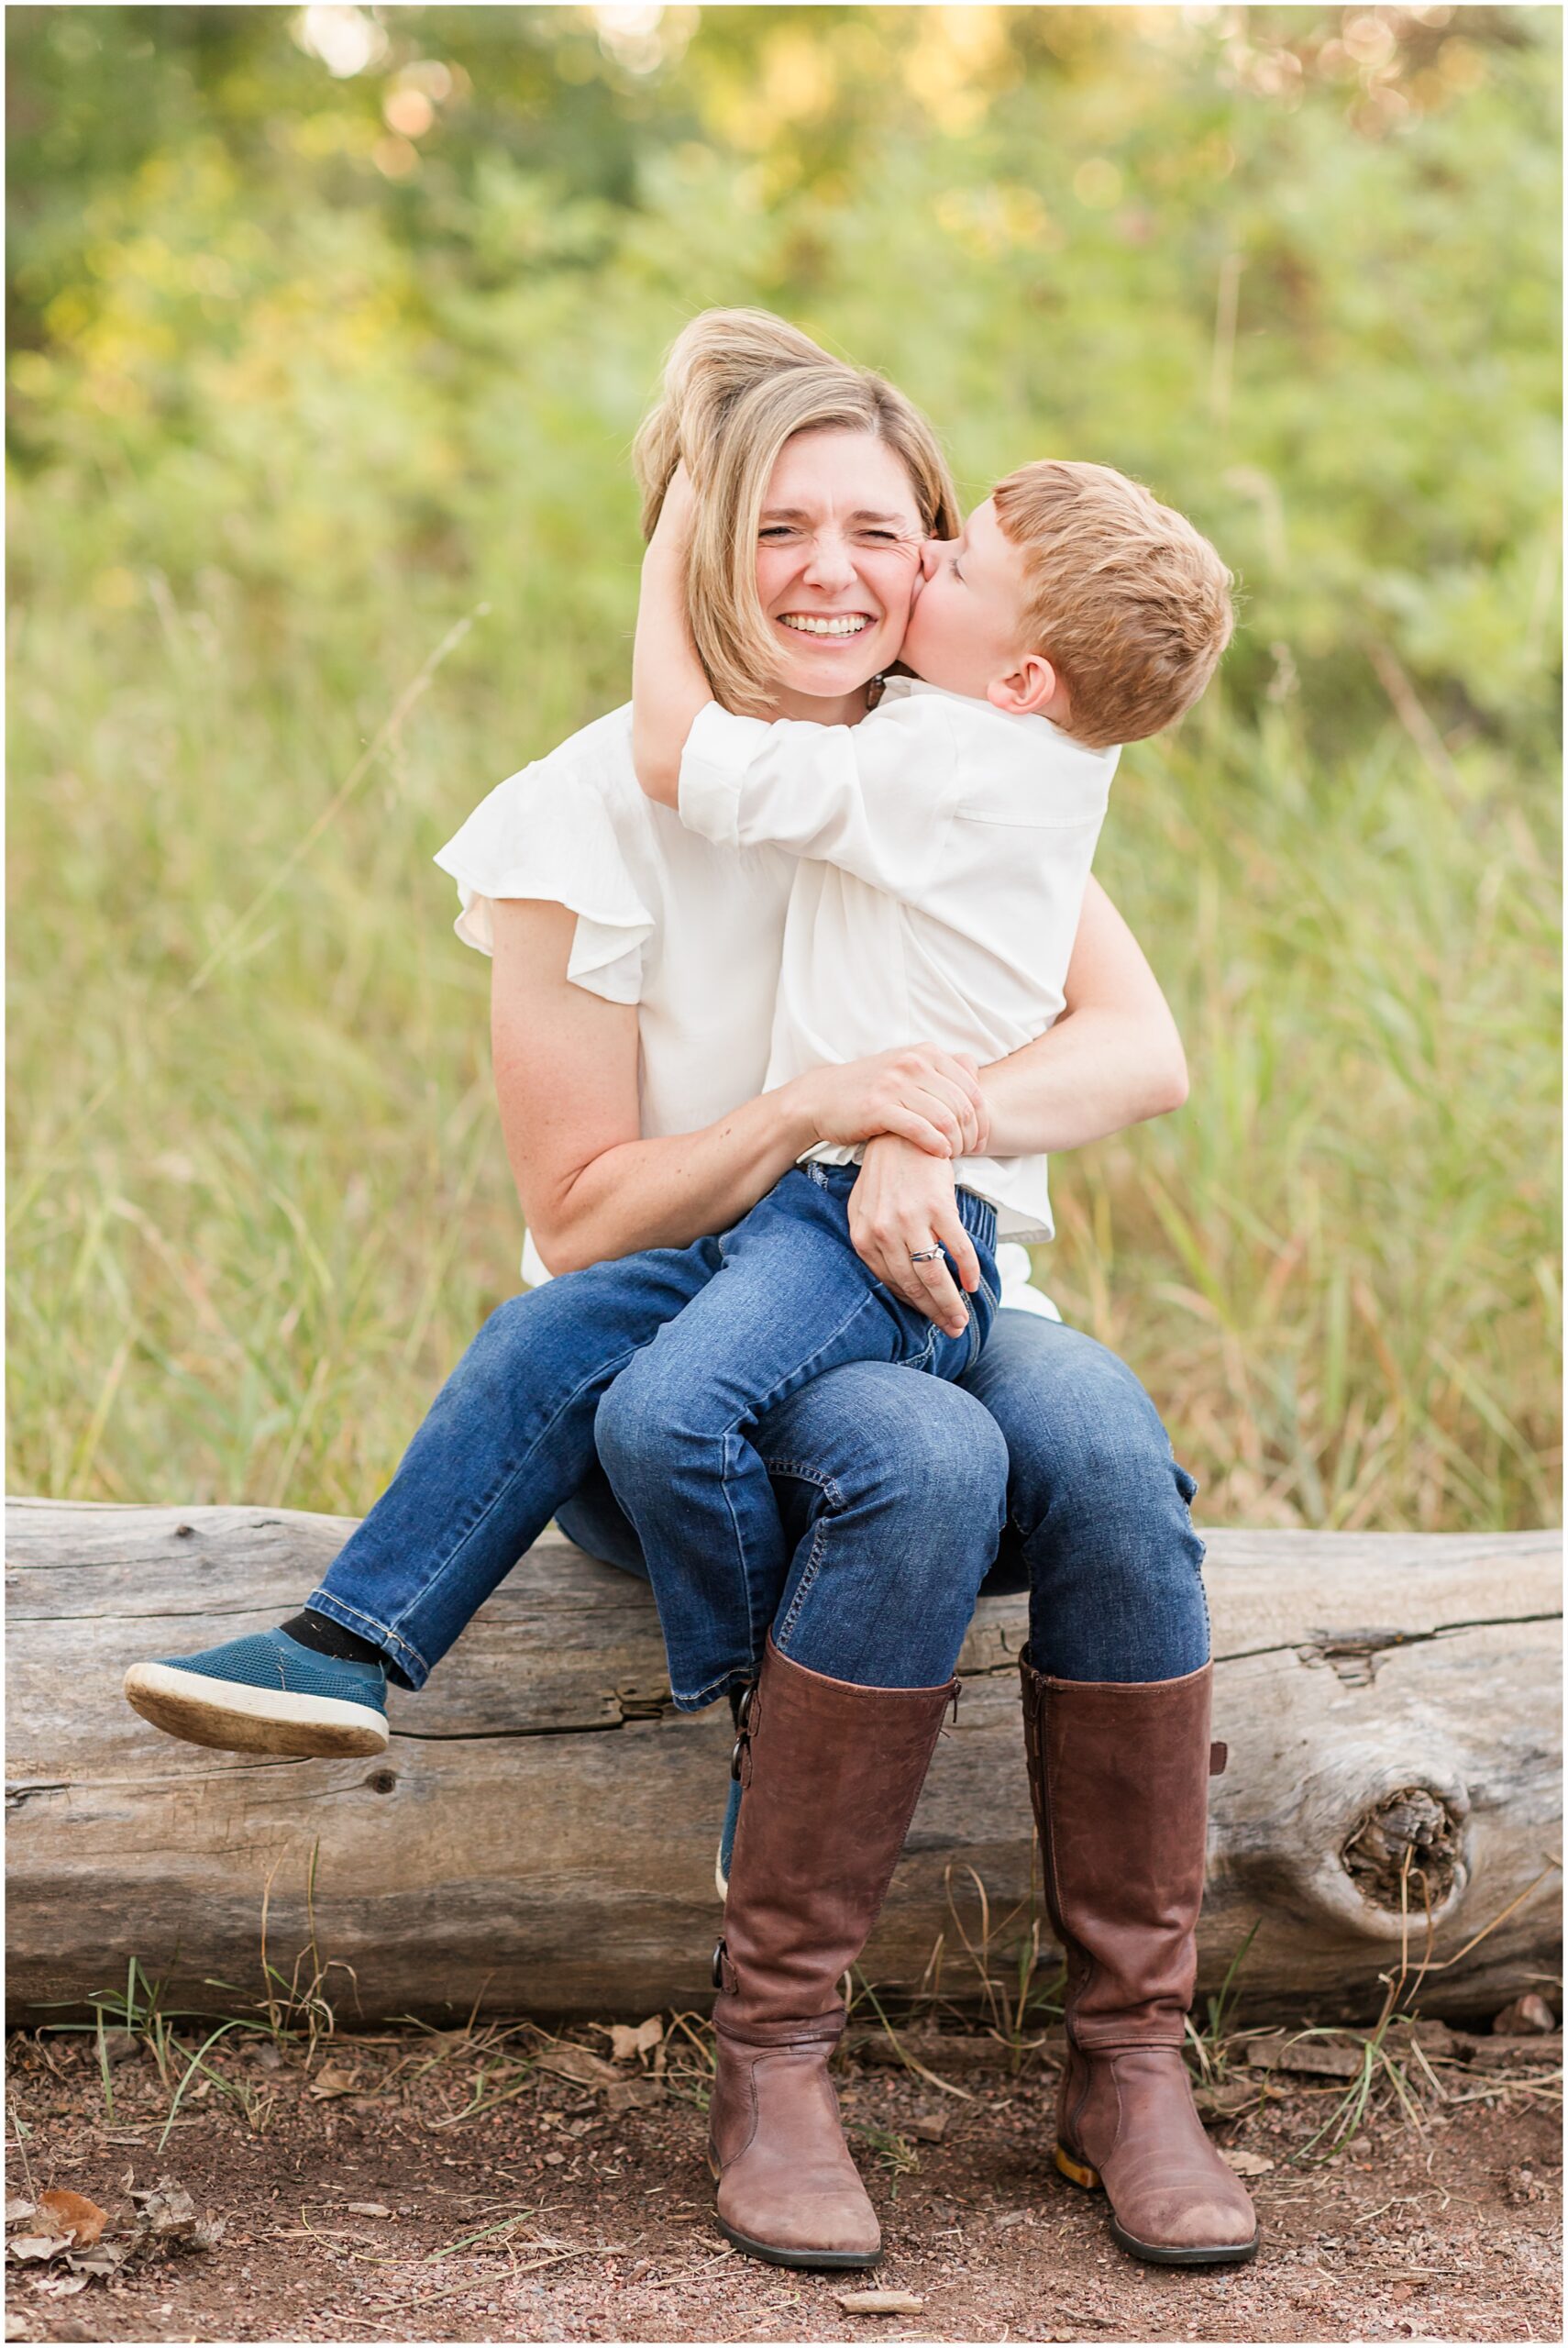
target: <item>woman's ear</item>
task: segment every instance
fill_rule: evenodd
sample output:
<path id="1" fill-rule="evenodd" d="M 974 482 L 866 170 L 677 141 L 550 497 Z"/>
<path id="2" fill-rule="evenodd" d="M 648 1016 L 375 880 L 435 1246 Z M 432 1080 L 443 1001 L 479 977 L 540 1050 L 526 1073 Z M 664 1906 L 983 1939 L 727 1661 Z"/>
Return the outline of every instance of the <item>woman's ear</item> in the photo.
<path id="1" fill-rule="evenodd" d="M 987 699 L 1008 714 L 1041 714 L 1060 694 L 1064 704 L 1066 697 L 1052 662 L 1040 654 L 1027 653 L 1011 671 L 992 681 L 987 689 Z"/>

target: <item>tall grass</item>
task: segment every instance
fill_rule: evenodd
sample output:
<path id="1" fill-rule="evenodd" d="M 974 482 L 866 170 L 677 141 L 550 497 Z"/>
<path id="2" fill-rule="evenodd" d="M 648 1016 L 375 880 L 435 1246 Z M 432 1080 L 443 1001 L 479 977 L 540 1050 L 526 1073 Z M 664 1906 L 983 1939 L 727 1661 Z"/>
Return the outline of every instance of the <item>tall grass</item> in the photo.
<path id="1" fill-rule="evenodd" d="M 1496 44 L 1397 11 L 1395 63 L 1358 65 L 1314 11 L 712 11 L 673 80 L 617 204 L 530 164 L 526 131 L 456 112 L 410 180 L 378 178 L 375 88 L 335 87 L 259 10 L 247 72 L 271 78 L 262 140 L 254 84 L 185 59 L 178 138 L 96 190 L 82 218 L 50 188 L 21 275 L 31 338 L 10 368 L 21 458 L 11 486 L 11 1487 L 98 1499 L 244 1499 L 359 1513 L 383 1484 L 441 1376 L 515 1278 L 520 1229 L 490 1091 L 484 965 L 451 937 L 452 892 L 428 858 L 487 788 L 625 695 L 637 553 L 625 452 L 664 341 L 704 301 L 761 300 L 897 374 L 946 430 L 966 484 L 1053 446 L 1123 463 L 1193 510 L 1244 572 L 1243 626 L 1223 682 L 1176 737 L 1125 757 L 1099 864 L 1177 1008 L 1193 1070 L 1187 1108 L 1057 1166 L 1058 1238 L 1036 1277 L 1145 1378 L 1218 1522 L 1463 1528 L 1540 1523 L 1557 1508 L 1556 943 L 1555 77 L 1545 11 L 1496 11 Z M 155 12 L 63 10 L 23 28 L 31 65 L 69 17 L 58 86 L 110 111 L 160 66 Z M 396 43 L 488 39 L 494 11 L 392 12 Z M 752 87 L 821 94 L 826 147 L 757 113 Z M 552 39 L 583 44 L 579 11 L 533 12 L 535 73 Z M 119 40 L 83 84 L 79 50 Z"/>
<path id="2" fill-rule="evenodd" d="M 155 575 L 124 612 L 36 607 L 17 624 L 13 770 L 39 779 L 13 817 L 12 1489 L 97 1498 L 235 1499 L 359 1512 L 384 1481 L 437 1381 L 489 1309 L 513 1287 L 520 1228 L 488 1083 L 485 967 L 451 937 L 449 885 L 426 859 L 484 786 L 546 738 L 501 735 L 474 680 L 504 655 L 481 616 L 367 763 L 362 750 L 424 664 L 409 654 L 348 707 L 318 690 L 305 659 L 280 672 L 248 659 L 243 613 L 181 604 Z M 1449 1528 L 1543 1522 L 1553 1510 L 1555 1276 L 1552 869 L 1506 759 L 1479 741 L 1435 768 L 1393 715 L 1332 771 L 1308 751 L 1286 698 L 1254 729 L 1215 705 L 1176 740 L 1125 759 L 1099 868 L 1161 969 L 1187 1038 L 1194 1089 L 1184 1112 L 1058 1164 L 1059 1239 L 1036 1266 L 1066 1312 L 1137 1366 L 1205 1488 L 1209 1521 Z M 358 762 L 362 777 L 280 887 L 273 884 Z"/>

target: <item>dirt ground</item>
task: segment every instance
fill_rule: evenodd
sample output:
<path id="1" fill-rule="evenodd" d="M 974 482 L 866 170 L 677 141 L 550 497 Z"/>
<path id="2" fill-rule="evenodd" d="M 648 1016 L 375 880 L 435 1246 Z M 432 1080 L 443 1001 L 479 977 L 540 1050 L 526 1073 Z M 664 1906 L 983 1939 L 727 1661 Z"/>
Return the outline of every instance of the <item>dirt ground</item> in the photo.
<path id="1" fill-rule="evenodd" d="M 1505 2341 L 1560 2339 L 1561 2134 L 1555 2088 L 1526 2048 L 1507 2079 L 1453 2070 L 1422 2085 L 1415 2120 L 1384 2089 L 1362 2132 L 1332 2160 L 1291 2160 L 1341 2100 L 1345 2081 L 1264 2076 L 1235 2064 L 1225 2096 L 1252 2105 L 1214 2129 L 1255 2194 L 1264 2236 L 1255 2265 L 1203 2274 L 1139 2267 L 1111 2243 L 1102 2202 L 1059 2179 L 1049 2162 L 1054 2066 L 1037 2054 L 1013 2077 L 981 2041 L 919 2043 L 950 2088 L 890 2064 L 886 2044 L 845 2066 L 840 2085 L 847 2125 L 883 2222 L 888 2254 L 874 2276 L 796 2276 L 732 2253 L 712 2224 L 702 2153 L 705 2059 L 699 2028 L 623 2055 L 612 2071 L 608 2030 L 575 2031 L 575 2049 L 525 2029 L 332 2039 L 315 2049 L 226 2038 L 193 2078 L 160 2153 L 159 2139 L 196 2040 L 160 2071 L 146 2047 L 113 2046 L 111 2112 L 90 2038 L 13 2039 L 7 2192 L 15 2199 L 61 2187 L 90 2196 L 123 2229 L 132 2189 L 172 2177 L 225 2232 L 213 2249 L 172 2249 L 61 2298 L 48 2294 L 62 2262 L 10 2267 L 6 2338 L 39 2342 L 720 2341 Z M 844 2311 L 839 2295 L 872 2287 L 912 2295 L 922 2306 L 889 2318 Z"/>

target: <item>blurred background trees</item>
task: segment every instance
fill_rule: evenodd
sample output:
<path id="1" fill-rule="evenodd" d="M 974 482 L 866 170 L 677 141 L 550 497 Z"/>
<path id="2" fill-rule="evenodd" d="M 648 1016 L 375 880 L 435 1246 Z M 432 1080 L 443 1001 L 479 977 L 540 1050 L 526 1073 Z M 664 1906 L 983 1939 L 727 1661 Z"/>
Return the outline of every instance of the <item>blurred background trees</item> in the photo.
<path id="1" fill-rule="evenodd" d="M 446 887 L 425 859 L 492 781 L 625 695 L 637 550 L 626 449 L 668 338 L 697 307 L 759 302 L 899 381 L 938 423 L 969 493 L 1025 456 L 1058 449 L 1121 465 L 1195 515 L 1242 577 L 1242 626 L 1219 689 L 1178 737 L 1127 757 L 1099 863 L 1173 995 L 1194 1063 L 1188 1110 L 1058 1168 L 1061 1235 L 1038 1277 L 1144 1374 L 1220 1518 L 1370 1524 L 1536 1523 L 1555 1511 L 1554 970 L 1559 607 L 1557 11 L 1510 7 L 14 7 L 8 11 L 13 644 L 14 1485 L 28 1490 L 369 1504 L 440 1372 L 513 1277 L 517 1219 L 487 1097 L 481 971 L 446 942 Z M 384 718 L 454 627 L 462 634 L 383 739 Z"/>

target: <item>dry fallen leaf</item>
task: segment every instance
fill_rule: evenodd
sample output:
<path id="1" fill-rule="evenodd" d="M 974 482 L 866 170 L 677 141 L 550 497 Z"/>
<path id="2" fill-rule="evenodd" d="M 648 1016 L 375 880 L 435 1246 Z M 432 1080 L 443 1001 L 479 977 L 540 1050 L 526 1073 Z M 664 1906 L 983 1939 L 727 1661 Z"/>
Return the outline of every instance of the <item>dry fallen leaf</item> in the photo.
<path id="1" fill-rule="evenodd" d="M 840 2309 L 848 2315 L 892 2315 L 917 2314 L 923 2310 L 923 2298 L 906 2293 L 891 2290 L 873 2290 L 858 2293 L 835 2295 Z"/>
<path id="2" fill-rule="evenodd" d="M 133 2188 L 130 2198 L 138 2205 L 137 2221 L 139 2232 L 162 2239 L 188 2238 L 194 2231 L 198 2221 L 194 2205 L 190 2194 L 173 2177 L 160 2177 L 151 2188 Z"/>
<path id="3" fill-rule="evenodd" d="M 1245 2148 L 1221 2149 L 1220 2156 L 1235 2174 L 1244 2176 L 1255 2176 L 1271 2173 L 1275 2167 L 1275 2162 L 1270 2158 Z"/>
<path id="4" fill-rule="evenodd" d="M 613 2058 L 616 2063 L 634 2060 L 659 2044 L 663 2037 L 663 2024 L 661 2016 L 653 2015 L 636 2026 L 611 2025 Z"/>
<path id="5" fill-rule="evenodd" d="M 4 2336 L 6 2341 L 29 2341 L 35 2337 L 31 2323 L 26 2314 L 19 2310 L 7 2309 L 5 2313 Z"/>
<path id="6" fill-rule="evenodd" d="M 5 2222 L 7 2227 L 21 2223 L 35 2215 L 36 2204 L 24 2198 L 7 2199 L 5 2205 Z"/>
<path id="7" fill-rule="evenodd" d="M 595 2087 L 619 2083 L 619 2076 L 612 2065 L 585 2048 L 567 2042 L 558 2042 L 543 2048 L 536 2059 L 540 2068 L 576 2083 Z"/>
<path id="8" fill-rule="evenodd" d="M 74 2276 L 68 2275 L 47 2275 L 32 2278 L 31 2287 L 38 2293 L 51 2298 L 62 2298 L 74 2295 L 87 2288 L 89 2279 L 85 2276 Z"/>
<path id="9" fill-rule="evenodd" d="M 328 2099 L 352 2093 L 357 2086 L 357 2076 L 340 2066 L 329 2063 L 326 2065 L 310 2086 L 309 2094 L 315 2099 Z"/>
<path id="10" fill-rule="evenodd" d="M 632 2110 L 650 2108 L 665 2099 L 667 2090 L 659 2079 L 645 2077 L 631 2077 L 608 2087 L 603 2092 L 603 2108 L 608 2114 L 614 2115 Z"/>
<path id="11" fill-rule="evenodd" d="M 78 2247 L 85 2248 L 97 2241 L 107 2222 L 107 2212 L 87 2198 L 68 2189 L 57 2188 L 45 2191 L 39 2198 L 38 2212 L 56 2231 L 70 2232 Z"/>
<path id="12" fill-rule="evenodd" d="M 945 2111 L 914 2117 L 908 2123 L 908 2132 L 922 2141 L 933 2143 L 941 2142 L 945 2135 L 949 2123 L 949 2116 Z"/>
<path id="13" fill-rule="evenodd" d="M 134 2254 L 140 2237 L 121 2241 L 105 2240 L 90 2250 L 68 2254 L 66 2263 L 72 2273 L 106 2280 Z"/>
<path id="14" fill-rule="evenodd" d="M 177 2245 L 199 2252 L 210 2251 L 222 2237 L 227 2221 L 218 2219 L 199 2220 L 192 2196 L 174 2177 L 163 2176 L 151 2188 L 132 2188 L 131 2199 L 138 2204 L 136 2232 L 129 2248 L 139 2254 Z"/>
<path id="15" fill-rule="evenodd" d="M 14 2235 L 6 2243 L 6 2257 L 17 2263 L 50 2260 L 72 2246 L 72 2235 Z"/>
<path id="16" fill-rule="evenodd" d="M 393 2212 L 389 2206 L 374 2202 L 350 2201 L 344 2206 L 348 2213 L 380 2219 L 390 2218 Z"/>

